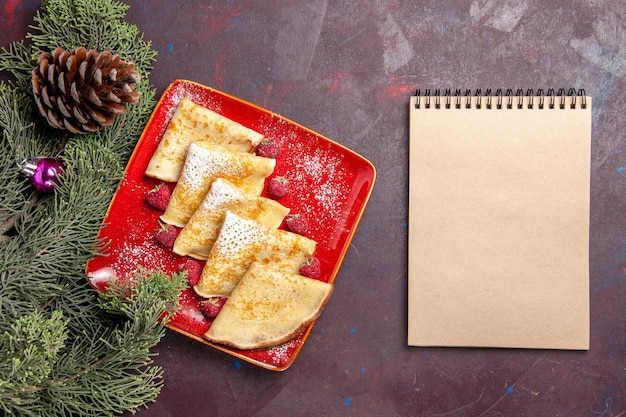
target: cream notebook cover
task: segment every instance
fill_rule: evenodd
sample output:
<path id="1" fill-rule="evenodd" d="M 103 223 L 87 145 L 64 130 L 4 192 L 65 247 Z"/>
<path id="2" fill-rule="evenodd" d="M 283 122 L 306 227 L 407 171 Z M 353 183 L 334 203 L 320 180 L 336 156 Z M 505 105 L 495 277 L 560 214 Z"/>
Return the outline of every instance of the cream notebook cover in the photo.
<path id="1" fill-rule="evenodd" d="M 462 95 L 457 90 L 456 94 L 412 96 L 410 102 L 409 207 L 408 266 L 408 344 L 419 346 L 450 346 L 564 349 L 585 350 L 589 348 L 589 254 L 591 98 L 583 92 L 534 93 L 481 95 L 479 91 Z"/>

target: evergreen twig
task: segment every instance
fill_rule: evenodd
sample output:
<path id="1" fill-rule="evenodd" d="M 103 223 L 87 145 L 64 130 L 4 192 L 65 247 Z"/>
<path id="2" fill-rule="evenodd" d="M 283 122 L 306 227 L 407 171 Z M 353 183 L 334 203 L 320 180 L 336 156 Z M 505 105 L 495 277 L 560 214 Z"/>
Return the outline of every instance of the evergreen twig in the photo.
<path id="1" fill-rule="evenodd" d="M 0 199 L 0 414 L 24 416 L 112 416 L 143 407 L 156 398 L 162 385 L 162 369 L 153 363 L 151 349 L 165 333 L 163 325 L 178 308 L 178 297 L 186 281 L 183 275 L 166 276 L 159 271 L 139 270 L 133 282 L 110 282 L 106 294 L 100 294 L 88 285 L 84 272 L 85 264 L 91 257 L 106 250 L 106 243 L 95 240 L 104 215 L 132 151 L 155 104 L 154 92 L 147 79 L 156 54 L 134 25 L 123 22 L 128 6 L 112 0 L 44 0 L 27 37 L 30 42 L 17 42 L 0 51 L 0 71 L 10 71 L 15 81 L 0 83 L 0 188 L 2 195 Z M 136 88 L 141 94 L 141 101 L 115 120 L 113 125 L 97 133 L 73 136 L 52 129 L 37 113 L 30 90 L 31 71 L 41 51 L 50 51 L 59 46 L 69 50 L 80 46 L 113 52 L 135 63 L 143 78 Z M 54 193 L 45 195 L 34 192 L 26 179 L 18 176 L 18 164 L 27 158 L 56 155 L 60 148 L 65 171 Z"/>

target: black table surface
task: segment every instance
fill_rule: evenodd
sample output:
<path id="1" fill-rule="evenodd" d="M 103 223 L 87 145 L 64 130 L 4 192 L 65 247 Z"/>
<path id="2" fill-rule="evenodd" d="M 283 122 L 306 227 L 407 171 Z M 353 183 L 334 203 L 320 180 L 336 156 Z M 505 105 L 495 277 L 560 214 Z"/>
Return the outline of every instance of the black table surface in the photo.
<path id="1" fill-rule="evenodd" d="M 259 105 L 333 139 L 371 160 L 379 170 L 375 189 L 335 282 L 335 291 L 295 363 L 284 372 L 272 372 L 240 361 L 171 331 L 156 348 L 156 363 L 164 368 L 164 385 L 160 397 L 138 416 L 445 416 L 450 417 L 473 416 L 625 416 L 626 408 L 626 152 L 622 152 L 626 138 L 626 5 L 623 1 L 555 0 L 356 1 L 124 0 L 130 7 L 126 20 L 136 25 L 159 53 L 149 79 L 160 95 L 173 79 L 194 80 Z M 591 345 L 589 351 L 441 348 L 407 347 L 407 246 L 408 98 L 418 88 L 457 88 L 584 88 L 593 99 L 592 127 L 590 255 Z M 7 0 L 0 2 L 0 47 L 24 37 L 41 0 Z"/>

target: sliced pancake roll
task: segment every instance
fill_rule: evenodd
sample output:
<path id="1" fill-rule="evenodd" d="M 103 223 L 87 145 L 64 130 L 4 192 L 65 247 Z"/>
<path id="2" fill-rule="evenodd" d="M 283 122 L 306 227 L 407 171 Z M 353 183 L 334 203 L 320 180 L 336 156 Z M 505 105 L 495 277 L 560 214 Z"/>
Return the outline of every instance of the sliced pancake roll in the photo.
<path id="1" fill-rule="evenodd" d="M 184 97 L 177 106 L 160 142 L 151 159 L 145 172 L 147 176 L 170 182 L 177 182 L 184 163 L 188 148 L 191 142 L 208 142 L 242 152 L 252 152 L 265 136 L 192 101 Z"/>
<path id="2" fill-rule="evenodd" d="M 184 227 L 195 211 L 199 207 L 214 181 L 218 178 L 223 178 L 231 182 L 245 192 L 260 195 L 264 186 L 264 181 L 273 171 L 276 163 L 275 159 L 262 157 L 247 153 L 237 151 L 204 142 L 191 142 L 182 172 L 174 189 L 167 207 L 161 218 L 164 222 L 180 227 Z"/>
<path id="3" fill-rule="evenodd" d="M 210 251 L 198 283 L 194 288 L 195 292 L 202 297 L 210 297 L 217 296 L 228 297 L 239 281 L 253 262 L 258 262 L 274 269 L 289 273 L 298 273 L 301 265 L 314 254 L 316 247 L 316 242 L 303 236 L 285 230 L 271 228 L 261 224 L 256 221 L 243 218 L 227 210 L 217 238 Z"/>
<path id="4" fill-rule="evenodd" d="M 239 282 L 206 333 L 205 338 L 213 342 L 229 345 L 241 349 L 268 348 L 290 340 L 318 317 L 332 292 L 332 284 L 295 274 L 280 271 L 254 261 Z"/>
<path id="5" fill-rule="evenodd" d="M 268 227 L 278 228 L 290 210 L 274 200 L 256 195 L 244 192 L 229 181 L 218 177 L 212 184 L 210 189 L 206 196 L 179 234 L 174 243 L 173 252 L 182 256 L 190 256 L 197 259 L 206 260 L 210 250 L 217 237 L 227 211 L 230 211 L 244 218 L 254 220 Z"/>

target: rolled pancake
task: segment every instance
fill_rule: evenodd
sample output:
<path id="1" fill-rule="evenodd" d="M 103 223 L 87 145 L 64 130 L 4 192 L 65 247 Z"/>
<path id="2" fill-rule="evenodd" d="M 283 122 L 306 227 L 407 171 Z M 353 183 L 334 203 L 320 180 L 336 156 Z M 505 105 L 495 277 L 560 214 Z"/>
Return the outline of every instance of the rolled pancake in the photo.
<path id="1" fill-rule="evenodd" d="M 164 181 L 173 182 L 177 181 L 183 166 L 188 148 L 191 142 L 208 142 L 242 152 L 252 152 L 265 136 L 192 101 L 184 97 L 179 103 L 161 140 L 151 159 L 145 172 L 147 176 L 157 178 Z"/>
<path id="2" fill-rule="evenodd" d="M 332 284 L 299 275 L 282 272 L 254 262 L 242 278 L 205 334 L 205 338 L 216 343 L 226 344 L 241 349 L 252 349 L 272 347 L 292 339 L 308 325 L 319 316 L 333 289 Z"/>
<path id="3" fill-rule="evenodd" d="M 265 178 L 272 173 L 276 163 L 275 159 L 261 157 L 256 155 L 232 150 L 204 142 L 191 142 L 182 172 L 174 189 L 167 207 L 161 218 L 166 223 L 180 227 L 184 227 L 195 211 L 199 207 L 215 179 L 223 178 L 228 180 L 245 192 L 260 196 L 263 189 Z"/>
<path id="4" fill-rule="evenodd" d="M 286 207 L 271 199 L 243 192 L 228 181 L 222 178 L 217 178 L 212 184 L 210 189 L 203 201 L 193 214 L 176 239 L 173 248 L 173 252 L 182 256 L 190 256 L 197 259 L 206 260 L 210 250 L 217 237 L 227 211 L 230 211 L 244 218 L 254 220 L 268 227 L 278 228 L 289 211 Z"/>
<path id="5" fill-rule="evenodd" d="M 245 219 L 227 210 L 222 226 L 213 246 L 210 251 L 198 283 L 194 288 L 195 292 L 202 297 L 222 296 L 227 298 L 253 262 L 258 262 L 271 268 L 288 273 L 298 273 L 301 265 L 314 254 L 316 247 L 316 242 L 301 235 L 280 229 L 269 228 L 253 220 Z"/>

